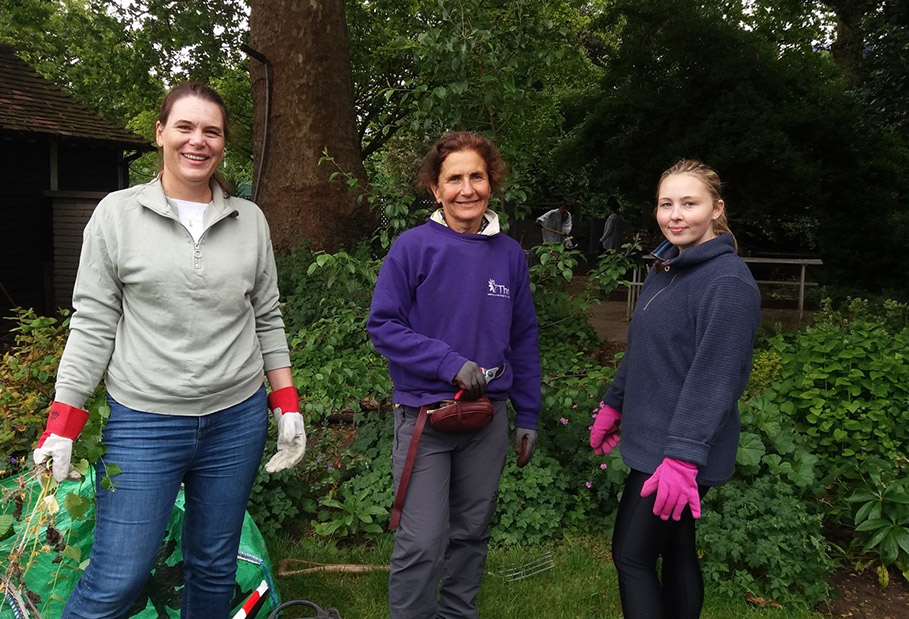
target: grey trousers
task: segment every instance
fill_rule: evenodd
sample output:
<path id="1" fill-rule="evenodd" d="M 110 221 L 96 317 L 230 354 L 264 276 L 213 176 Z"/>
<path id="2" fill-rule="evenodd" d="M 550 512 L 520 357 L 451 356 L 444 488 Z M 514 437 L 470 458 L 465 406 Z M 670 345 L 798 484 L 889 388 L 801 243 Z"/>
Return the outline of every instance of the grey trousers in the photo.
<path id="1" fill-rule="evenodd" d="M 499 482 L 509 443 L 506 405 L 504 401 L 496 401 L 493 421 L 477 432 L 465 435 L 442 434 L 426 424 L 415 460 L 391 558 L 389 585 L 389 606 L 392 619 L 462 619 L 477 618 L 476 598 L 482 582 L 490 534 L 489 524 L 495 509 Z M 394 485 L 397 491 L 419 409 L 396 405 L 393 456 Z"/>

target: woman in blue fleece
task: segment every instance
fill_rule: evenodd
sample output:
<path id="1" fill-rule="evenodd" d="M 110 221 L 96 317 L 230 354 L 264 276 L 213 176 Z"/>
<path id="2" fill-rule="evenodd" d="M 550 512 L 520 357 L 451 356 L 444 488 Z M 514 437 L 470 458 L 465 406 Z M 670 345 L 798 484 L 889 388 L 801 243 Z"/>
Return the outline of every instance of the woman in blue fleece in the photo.
<path id="1" fill-rule="evenodd" d="M 416 452 L 391 561 L 388 598 L 392 619 L 477 618 L 476 597 L 483 579 L 490 525 L 509 442 L 506 400 L 510 398 L 516 412 L 515 447 L 529 457 L 535 448 L 537 419 L 541 404 L 537 326 L 525 254 L 517 242 L 501 232 L 496 214 L 487 210 L 489 197 L 503 187 L 505 165 L 493 143 L 484 137 L 464 132 L 446 133 L 426 156 L 418 179 L 421 187 L 430 190 L 440 205 L 427 222 L 400 235 L 383 263 L 373 298 L 368 329 L 376 349 L 387 358 L 393 384 L 395 434 L 393 456 L 395 488 L 399 487 L 418 414 L 422 406 L 452 398 L 460 387 L 466 399 L 475 399 L 485 392 L 495 407 L 492 423 L 469 434 L 445 434 L 426 424 Z M 503 366 L 505 372 L 487 384 L 481 369 Z"/>
<path id="2" fill-rule="evenodd" d="M 736 244 L 727 223 L 718 175 L 702 163 L 683 159 L 663 173 L 658 187 L 656 219 L 666 241 L 653 252 L 656 262 L 646 279 L 629 330 L 627 350 L 591 430 L 590 443 L 596 453 L 608 453 L 618 444 L 621 427 L 623 461 L 631 468 L 622 495 L 613 538 L 613 558 L 617 569 L 624 618 L 698 618 L 704 596 L 695 540 L 695 521 L 700 515 L 700 499 L 709 487 L 723 484 L 732 476 L 739 435 L 738 402 L 750 374 L 754 335 L 761 319 L 758 287 L 744 262 L 736 255 Z M 662 556 L 662 568 L 658 578 L 656 561 Z"/>

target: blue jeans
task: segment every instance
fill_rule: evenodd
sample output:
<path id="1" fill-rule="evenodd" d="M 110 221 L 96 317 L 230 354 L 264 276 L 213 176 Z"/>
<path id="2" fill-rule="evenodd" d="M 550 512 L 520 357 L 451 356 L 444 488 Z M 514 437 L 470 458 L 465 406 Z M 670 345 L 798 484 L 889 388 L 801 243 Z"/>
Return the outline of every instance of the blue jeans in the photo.
<path id="1" fill-rule="evenodd" d="M 142 589 L 155 560 L 180 487 L 184 483 L 185 511 L 182 539 L 184 582 L 181 617 L 193 619 L 224 619 L 229 616 L 237 565 L 237 555 L 246 505 L 263 452 L 267 430 L 267 401 L 264 387 L 242 403 L 199 418 L 140 412 L 128 408 L 107 397 L 112 412 L 102 435 L 107 450 L 103 462 L 118 465 L 122 472 L 112 478 L 114 490 L 102 489 L 103 464 L 97 463 L 96 522 L 90 562 L 67 604 L 62 618 L 124 618 Z"/>

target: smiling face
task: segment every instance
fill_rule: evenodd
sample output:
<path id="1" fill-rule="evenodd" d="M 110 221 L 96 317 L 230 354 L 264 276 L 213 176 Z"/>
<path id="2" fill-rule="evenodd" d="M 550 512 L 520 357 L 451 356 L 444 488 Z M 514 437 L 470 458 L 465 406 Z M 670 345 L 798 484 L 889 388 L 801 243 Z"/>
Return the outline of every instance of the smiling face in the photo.
<path id="1" fill-rule="evenodd" d="M 479 233 L 484 213 L 486 212 L 491 192 L 486 163 L 482 156 L 474 150 L 463 150 L 450 153 L 443 161 L 436 184 L 429 186 L 435 197 L 442 206 L 446 222 L 451 229 L 462 233 Z"/>
<path id="2" fill-rule="evenodd" d="M 223 157 L 225 146 L 224 116 L 219 106 L 214 103 L 195 96 L 186 96 L 175 101 L 167 117 L 166 124 L 156 122 L 156 142 L 162 149 L 162 186 L 169 197 L 206 203 L 211 200 L 210 180 Z"/>
<path id="3" fill-rule="evenodd" d="M 664 237 L 681 251 L 712 239 L 716 236 L 713 223 L 722 213 L 724 208 L 723 200 L 719 199 L 715 200 L 706 184 L 694 175 L 681 173 L 668 175 L 659 186 L 656 218 Z"/>

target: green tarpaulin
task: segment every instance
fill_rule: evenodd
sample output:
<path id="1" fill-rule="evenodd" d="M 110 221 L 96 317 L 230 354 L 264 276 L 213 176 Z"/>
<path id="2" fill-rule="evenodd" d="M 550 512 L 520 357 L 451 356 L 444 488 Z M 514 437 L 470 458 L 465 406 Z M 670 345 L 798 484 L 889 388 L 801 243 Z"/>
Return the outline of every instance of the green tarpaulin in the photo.
<path id="1" fill-rule="evenodd" d="M 25 603 L 25 614 L 19 614 L 17 608 L 27 595 L 44 619 L 58 618 L 87 561 L 93 541 L 93 487 L 90 479 L 61 483 L 56 495 L 60 511 L 44 519 L 52 526 L 28 524 L 30 515 L 34 513 L 42 489 L 32 473 L 0 480 L 3 500 L 0 509 L 4 525 L 9 525 L 12 517 L 13 534 L 0 543 L 0 563 L 4 580 L 9 578 L 14 588 L 0 595 L 0 619 L 16 619 L 36 616 Z M 175 506 L 155 565 L 147 583 L 129 616 L 147 619 L 178 617 L 183 577 L 180 538 L 184 514 L 183 494 L 181 490 Z M 265 618 L 279 603 L 264 542 L 250 515 L 246 513 L 238 558 L 237 582 L 234 598 L 235 612 L 264 580 L 268 585 L 269 595 L 256 617 Z"/>

